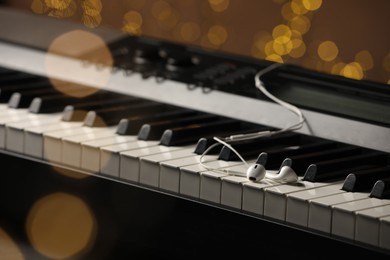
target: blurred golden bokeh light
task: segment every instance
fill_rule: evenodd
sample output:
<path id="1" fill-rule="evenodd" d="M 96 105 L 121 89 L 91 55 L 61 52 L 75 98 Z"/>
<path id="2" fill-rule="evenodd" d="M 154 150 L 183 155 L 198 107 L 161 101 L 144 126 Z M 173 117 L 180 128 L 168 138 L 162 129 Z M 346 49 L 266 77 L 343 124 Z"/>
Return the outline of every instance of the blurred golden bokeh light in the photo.
<path id="1" fill-rule="evenodd" d="M 72 257 L 79 256 L 88 251 L 90 247 L 94 242 L 96 233 L 97 225 L 95 218 L 88 206 L 84 201 L 77 197 L 67 193 L 58 192 L 46 196 L 37 201 L 31 208 L 26 221 L 26 231 L 31 244 L 35 249 L 43 255 L 52 259 L 71 259 Z"/>
<path id="2" fill-rule="evenodd" d="M 302 0 L 302 3 L 304 7 L 308 10 L 312 11 L 316 10 L 320 8 L 322 4 L 322 0 Z"/>
<path id="3" fill-rule="evenodd" d="M 325 42 L 321 42 L 318 47 L 318 56 L 323 60 L 328 62 L 334 60 L 338 55 L 339 51 L 337 45 L 332 41 L 323 41 Z"/>
<path id="4" fill-rule="evenodd" d="M 201 31 L 198 24 L 197 24 L 193 22 L 185 22 L 187 23 L 183 23 L 180 28 L 180 33 L 181 39 L 182 39 L 187 42 L 193 42 L 197 40 L 200 36 L 201 35 Z"/>
<path id="5" fill-rule="evenodd" d="M 363 70 L 360 64 L 356 62 L 351 62 L 345 66 L 341 72 L 341 76 L 342 75 L 349 78 L 357 79 L 359 80 L 363 78 L 364 74 L 363 75 Z"/>
<path id="6" fill-rule="evenodd" d="M 366 50 L 365 50 L 358 52 L 355 56 L 355 61 L 360 64 L 361 68 L 365 71 L 370 70 L 374 67 L 374 63 L 373 58 L 370 52 Z"/>
<path id="7" fill-rule="evenodd" d="M 318 0 L 282 0 L 264 1 L 250 0 L 243 2 L 224 0 L 209 0 L 205 1 L 187 0 L 183 1 L 167 0 L 124 0 L 117 2 L 106 0 L 32 0 L 29 7 L 35 13 L 62 19 L 78 20 L 87 27 L 94 28 L 107 25 L 115 27 L 127 34 L 152 36 L 159 39 L 194 45 L 210 50 L 224 51 L 251 56 L 258 59 L 281 60 L 312 69 L 318 69 L 322 72 L 357 78 L 366 79 L 373 79 L 387 83 L 390 72 L 389 58 L 385 57 L 389 49 L 385 42 L 378 45 L 368 45 L 367 38 L 372 37 L 371 43 L 385 38 L 382 27 L 387 25 L 384 13 L 388 4 L 383 0 L 376 4 L 379 19 L 368 21 L 372 5 L 359 1 L 350 4 Z M 353 65 L 341 69 L 333 67 L 341 62 L 347 64 L 359 63 L 359 68 Z M 358 41 L 355 36 L 359 27 L 364 34 L 364 39 Z M 257 35 L 260 31 L 263 36 L 260 41 Z M 351 33 L 352 37 L 348 37 L 346 32 Z M 358 73 L 360 67 L 364 74 Z M 367 32 L 368 24 L 371 29 Z"/>
<path id="8" fill-rule="evenodd" d="M 77 97 L 84 97 L 92 94 L 106 85 L 111 76 L 111 69 L 113 65 L 113 57 L 105 42 L 98 36 L 90 32 L 79 30 L 74 30 L 63 34 L 53 40 L 48 49 L 45 61 L 45 66 L 47 75 L 56 89 L 67 95 Z M 74 83 L 73 88 L 63 84 L 57 77 L 66 72 L 69 79 L 80 79 L 84 78 L 93 79 L 95 83 L 92 87 L 86 87 L 81 84 Z M 82 67 L 82 62 L 87 62 L 97 66 L 86 67 Z"/>
<path id="9" fill-rule="evenodd" d="M 230 2 L 230 0 L 208 0 L 210 5 L 211 9 L 216 12 L 222 12 L 226 10 L 229 6 Z"/>
<path id="10" fill-rule="evenodd" d="M 130 11 L 126 13 L 123 18 L 123 24 L 122 31 L 137 35 L 141 33 L 142 30 L 141 29 L 143 21 L 142 15 L 139 12 L 135 11 Z"/>

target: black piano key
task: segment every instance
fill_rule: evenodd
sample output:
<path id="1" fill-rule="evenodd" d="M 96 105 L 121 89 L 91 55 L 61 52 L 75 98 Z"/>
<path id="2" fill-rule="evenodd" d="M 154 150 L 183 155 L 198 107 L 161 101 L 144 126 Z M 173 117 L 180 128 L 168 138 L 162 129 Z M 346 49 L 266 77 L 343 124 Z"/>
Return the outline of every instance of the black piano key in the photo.
<path id="1" fill-rule="evenodd" d="M 150 123 L 142 125 L 139 131 L 138 136 L 138 140 L 160 140 L 164 131 L 167 129 L 175 127 L 195 124 L 199 124 L 210 121 L 217 120 L 219 117 L 215 115 L 207 114 L 195 115 L 197 116 L 183 118 L 176 120 L 168 120 Z"/>
<path id="2" fill-rule="evenodd" d="M 254 158 L 260 154 L 261 152 L 265 152 L 269 149 L 281 148 L 287 146 L 296 145 L 300 143 L 301 135 L 294 133 L 287 133 L 283 134 L 271 136 L 258 138 L 252 140 L 248 140 L 242 141 L 235 143 L 231 143 L 231 146 L 245 158 Z M 217 159 L 228 161 L 238 160 L 239 159 L 237 155 L 227 147 L 223 146 Z"/>
<path id="3" fill-rule="evenodd" d="M 168 146 L 181 145 L 192 143 L 194 143 L 201 137 L 207 135 L 221 135 L 226 134 L 231 131 L 239 129 L 241 125 L 240 121 L 232 119 L 223 119 L 202 124 L 196 124 L 188 126 L 181 127 L 169 129 L 165 130 L 160 140 L 160 144 Z"/>
<path id="4" fill-rule="evenodd" d="M 43 87 L 43 88 L 26 91 L 20 92 L 16 92 L 12 94 L 8 102 L 8 106 L 12 108 L 28 108 L 31 104 L 34 98 L 41 96 L 46 96 L 61 95 L 56 90 L 51 87 Z"/>
<path id="5" fill-rule="evenodd" d="M 384 199 L 389 199 L 390 197 L 390 177 L 389 177 L 378 180 L 376 183 L 375 183 L 371 191 L 369 196 L 373 198 Z"/>
<path id="6" fill-rule="evenodd" d="M 21 72 L 17 72 L 17 71 L 2 67 L 0 67 L 0 76 L 12 75 L 13 74 L 19 73 Z"/>
<path id="7" fill-rule="evenodd" d="M 134 99 L 133 97 L 126 96 L 122 95 L 118 96 L 117 94 L 113 93 L 106 93 L 108 94 L 103 93 L 103 94 L 94 95 L 89 98 L 84 99 L 79 103 L 65 106 L 63 111 L 61 121 L 83 121 L 89 111 L 104 109 L 121 106 L 127 104 L 131 104 Z"/>
<path id="8" fill-rule="evenodd" d="M 31 102 L 28 108 L 29 112 L 38 114 L 41 113 L 47 113 L 62 112 L 67 105 L 82 103 L 87 97 L 79 97 L 78 98 L 79 94 L 85 93 L 86 89 L 85 87 L 80 88 L 76 85 L 69 84 L 61 87 L 64 89 L 66 88 L 66 94 L 56 90 L 54 93 L 49 93 L 46 95 L 42 94 L 35 97 Z"/>
<path id="9" fill-rule="evenodd" d="M 343 184 L 342 189 L 346 191 L 351 192 L 365 191 L 370 189 L 374 186 L 375 182 L 383 178 L 390 177 L 390 166 L 386 166 L 384 167 L 374 168 L 365 170 L 357 171 L 353 173 L 348 174 Z"/>
<path id="10" fill-rule="evenodd" d="M 290 156 L 288 157 L 292 160 L 294 169 L 298 175 L 303 175 L 306 171 L 309 165 L 314 164 L 318 162 L 328 160 L 342 158 L 353 155 L 357 155 L 362 153 L 362 149 L 358 147 L 352 146 L 341 146 L 333 149 L 329 149 L 324 151 L 316 152 L 311 152 L 303 154 Z"/>
<path id="11" fill-rule="evenodd" d="M 39 81 L 43 79 L 43 77 L 38 76 L 26 73 L 20 72 L 16 72 L 18 73 L 15 73 L 4 75 L 1 77 L 0 78 L 0 87 L 14 84 L 18 84 L 29 83 Z"/>
<path id="12" fill-rule="evenodd" d="M 197 111 L 181 108 L 174 108 L 176 109 L 166 111 L 162 111 L 158 113 L 154 114 L 147 115 L 137 116 L 126 118 L 121 119 L 119 123 L 117 128 L 116 133 L 120 135 L 137 135 L 142 125 L 153 122 L 157 122 L 165 120 L 173 120 L 187 117 L 194 116 L 199 113 Z"/>
<path id="13" fill-rule="evenodd" d="M 120 120 L 130 116 L 157 113 L 166 109 L 167 109 L 168 105 L 154 102 L 146 101 L 140 99 L 138 100 L 134 100 L 131 104 L 100 110 L 93 111 L 89 111 L 84 121 L 85 126 L 95 127 L 102 126 L 115 125 L 119 124 Z"/>
<path id="14" fill-rule="evenodd" d="M 355 171 L 373 168 L 387 165 L 389 159 L 389 155 L 382 152 L 368 152 L 356 155 L 338 158 L 332 160 L 322 161 L 315 164 L 311 164 L 307 169 L 302 180 L 314 182 L 319 181 L 326 181 L 344 178 L 350 173 Z M 293 166 L 294 168 L 294 161 Z"/>
<path id="15" fill-rule="evenodd" d="M 307 141 L 309 142 L 302 141 L 302 143 L 296 146 L 291 146 L 283 147 L 282 149 L 270 150 L 267 151 L 268 156 L 267 165 L 267 169 L 274 169 L 279 168 L 281 164 L 286 158 L 299 155 L 306 154 L 314 153 L 323 152 L 327 150 L 332 149 L 337 147 L 337 142 L 330 141 L 326 140 L 322 140 L 318 141 Z"/>
<path id="16" fill-rule="evenodd" d="M 216 141 L 212 138 L 214 137 L 201 137 L 197 142 L 196 146 L 194 150 L 194 153 L 200 155 L 204 153 L 210 146 L 216 143 Z M 210 154 L 218 154 L 221 148 L 216 146 L 207 153 Z"/>
<path id="17" fill-rule="evenodd" d="M 46 80 L 40 80 L 42 81 L 33 82 L 18 84 L 9 85 L 0 87 L 0 103 L 7 103 L 13 94 L 18 92 L 27 91 L 35 89 L 48 88 L 52 85 Z"/>

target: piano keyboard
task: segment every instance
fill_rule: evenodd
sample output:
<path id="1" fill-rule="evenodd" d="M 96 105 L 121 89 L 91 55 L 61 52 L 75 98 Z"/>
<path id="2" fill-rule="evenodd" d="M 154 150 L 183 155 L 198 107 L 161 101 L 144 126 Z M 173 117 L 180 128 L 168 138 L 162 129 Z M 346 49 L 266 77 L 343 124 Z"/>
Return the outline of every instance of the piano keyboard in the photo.
<path id="1" fill-rule="evenodd" d="M 390 202 L 388 181 L 390 171 L 388 143 L 383 139 L 380 145 L 373 143 L 375 147 L 354 145 L 353 141 L 343 142 L 301 132 L 293 132 L 254 140 L 237 142 L 233 145 L 249 163 L 256 163 L 261 153 L 268 153 L 268 158 L 265 167 L 269 172 L 277 172 L 286 158 L 291 159 L 293 168 L 299 176 L 298 183 L 291 184 L 265 179 L 258 182 L 252 182 L 236 173 L 245 174 L 247 167 L 227 147 L 218 147 L 205 156 L 205 165 L 222 171 L 211 171 L 199 164 L 200 155 L 213 143 L 212 137 L 275 129 L 282 124 L 255 123 L 253 118 L 238 119 L 237 115 L 246 113 L 230 103 L 236 115 L 217 113 L 192 107 L 194 100 L 182 100 L 177 103 L 171 100 L 147 98 L 142 93 L 137 95 L 126 95 L 114 89 L 98 89 L 92 95 L 82 98 L 70 97 L 52 88 L 51 84 L 45 76 L 3 66 L 0 70 L 0 144 L 1 153 L 69 170 L 138 188 L 190 201 L 242 215 L 255 219 L 255 223 L 273 223 L 294 228 L 348 245 L 386 256 L 390 255 Z M 227 63 L 195 75 L 200 79 L 230 69 Z M 238 68 L 245 77 L 253 74 L 253 70 Z M 69 80 L 64 83 L 72 91 L 78 91 Z M 179 77 L 178 83 L 186 92 L 185 82 Z M 181 68 L 172 70 L 171 80 Z M 350 133 L 353 140 L 358 134 Z M 340 133 L 343 137 L 349 133 Z M 236 223 L 230 223 L 228 229 Z M 383 128 L 374 126 L 378 130 Z M 187 101 L 190 105 L 184 106 Z"/>

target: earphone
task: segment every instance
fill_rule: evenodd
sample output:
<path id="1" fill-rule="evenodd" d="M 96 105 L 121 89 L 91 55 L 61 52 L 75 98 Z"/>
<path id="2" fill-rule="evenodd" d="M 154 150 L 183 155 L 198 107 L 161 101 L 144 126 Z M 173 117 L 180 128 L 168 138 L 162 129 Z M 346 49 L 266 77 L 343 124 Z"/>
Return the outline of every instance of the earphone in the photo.
<path id="1" fill-rule="evenodd" d="M 260 164 L 254 163 L 256 164 L 250 165 L 246 172 L 246 177 L 251 181 L 256 182 L 263 179 L 266 175 L 266 170 L 264 166 Z"/>
<path id="2" fill-rule="evenodd" d="M 289 183 L 297 182 L 298 178 L 298 176 L 291 166 L 292 165 L 292 161 L 290 158 L 286 158 L 282 163 L 277 173 L 267 173 L 266 176 L 267 178 L 278 181 Z"/>
<path id="3" fill-rule="evenodd" d="M 258 157 L 255 164 L 249 166 L 246 172 L 246 177 L 251 181 L 256 182 L 263 179 L 266 175 L 266 171 L 265 166 L 266 163 L 268 158 L 268 154 L 264 152 L 258 156 Z"/>
<path id="4" fill-rule="evenodd" d="M 253 164 L 247 169 L 246 173 L 246 177 L 251 181 L 256 182 L 266 178 L 287 183 L 292 183 L 298 181 L 298 176 L 292 168 L 292 161 L 290 158 L 286 158 L 282 163 L 279 169 L 276 173 L 267 172 L 265 168 L 265 164 L 268 157 L 266 152 L 262 152 L 259 156 L 255 164 Z"/>
<path id="5" fill-rule="evenodd" d="M 218 145 L 224 145 L 236 154 L 242 162 L 248 166 L 246 173 L 246 178 L 251 181 L 258 181 L 264 178 L 268 178 L 276 181 L 287 182 L 295 182 L 298 180 L 298 176 L 291 167 L 292 162 L 290 158 L 285 159 L 277 173 L 268 173 L 265 168 L 265 164 L 267 160 L 268 156 L 266 153 L 261 153 L 255 164 L 249 165 L 245 160 L 229 143 L 237 142 L 238 141 L 251 140 L 257 138 L 263 138 L 282 133 L 299 129 L 303 126 L 305 119 L 300 109 L 277 98 L 267 91 L 261 79 L 263 75 L 285 64 L 275 63 L 258 72 L 257 72 L 254 79 L 256 88 L 259 90 L 269 98 L 275 102 L 288 109 L 299 117 L 299 122 L 283 129 L 272 131 L 267 130 L 253 133 L 233 135 L 223 138 L 214 137 L 213 139 L 217 142 L 203 152 L 199 159 L 199 164 L 205 168 L 212 171 L 218 171 L 218 169 L 212 168 L 205 165 L 202 160 L 205 155 L 212 149 Z M 221 171 L 225 172 L 227 171 L 223 170 Z"/>

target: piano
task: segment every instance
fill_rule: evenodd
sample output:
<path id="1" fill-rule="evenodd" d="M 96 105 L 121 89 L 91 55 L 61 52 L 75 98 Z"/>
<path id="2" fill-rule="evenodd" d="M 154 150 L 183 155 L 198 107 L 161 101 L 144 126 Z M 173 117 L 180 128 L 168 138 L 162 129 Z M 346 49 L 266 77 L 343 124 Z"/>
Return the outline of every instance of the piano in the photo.
<path id="1" fill-rule="evenodd" d="M 306 119 L 303 128 L 278 135 L 231 143 L 249 163 L 262 162 L 267 171 L 277 172 L 284 166 L 290 166 L 298 175 L 297 183 L 287 183 L 264 179 L 253 183 L 243 175 L 248 167 L 225 145 L 217 146 L 204 156 L 206 168 L 199 163 L 199 158 L 215 141 L 213 137 L 280 129 L 295 123 L 296 119 L 292 113 L 269 99 L 254 87 L 254 77 L 257 72 L 276 63 L 222 52 L 218 52 L 144 36 L 135 36 L 104 28 L 94 31 L 103 39 L 102 43 L 82 25 L 50 20 L 48 37 L 71 28 L 87 43 L 75 53 L 62 53 L 60 47 L 41 48 L 47 39 L 32 43 L 33 31 L 24 35 L 1 26 L 2 40 L 0 44 L 0 156 L 1 167 L 0 202 L 0 234 L 2 245 L 0 256 L 5 259 L 98 259 L 232 257 L 275 257 L 327 259 L 336 256 L 388 258 L 390 254 L 390 130 L 389 84 L 330 75 L 290 64 L 279 66 L 263 76 L 264 83 L 273 94 L 301 109 Z M 0 24 L 11 26 L 15 21 L 28 19 L 33 24 L 45 24 L 46 18 L 1 7 Z"/>

